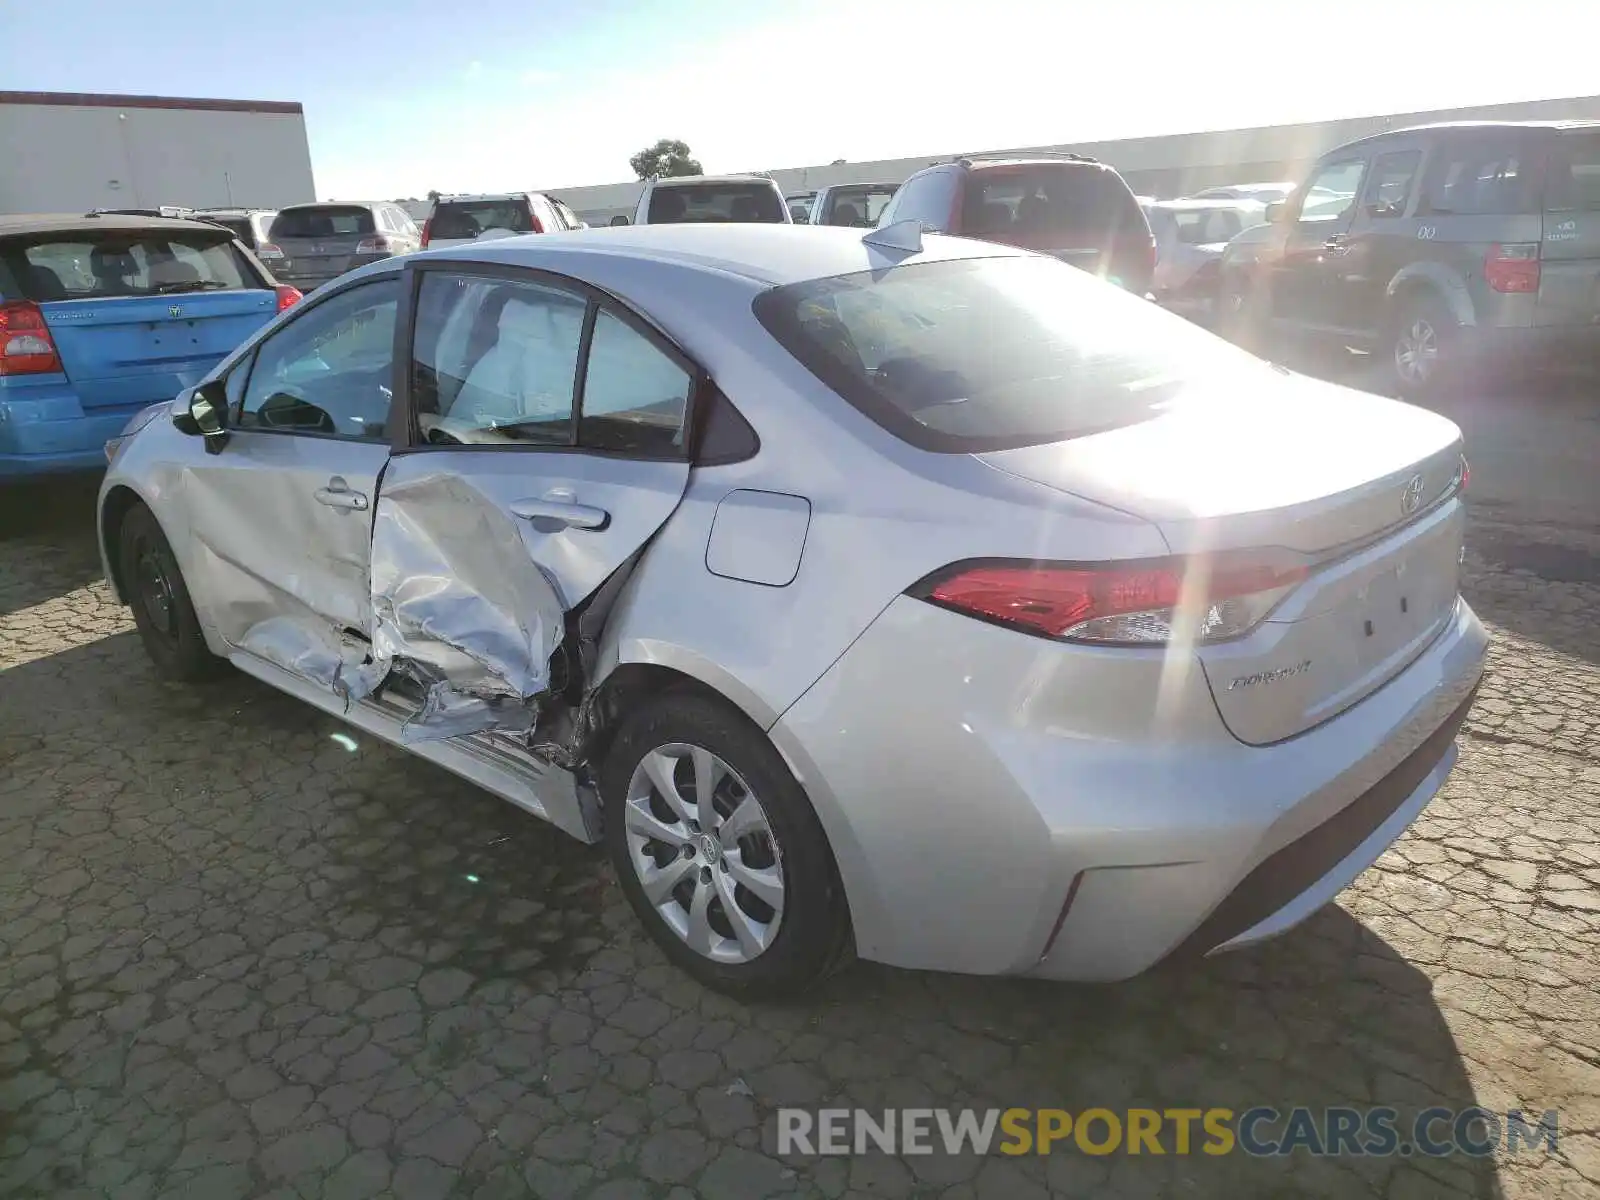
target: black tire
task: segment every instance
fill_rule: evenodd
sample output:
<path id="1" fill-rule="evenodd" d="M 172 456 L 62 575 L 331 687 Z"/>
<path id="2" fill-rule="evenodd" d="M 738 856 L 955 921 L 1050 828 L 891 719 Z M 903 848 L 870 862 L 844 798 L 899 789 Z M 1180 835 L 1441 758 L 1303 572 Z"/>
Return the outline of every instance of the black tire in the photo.
<path id="1" fill-rule="evenodd" d="M 141 503 L 125 514 L 118 537 L 118 562 L 123 589 L 142 642 L 159 675 L 175 682 L 198 682 L 218 677 L 227 665 L 208 649 L 179 566 L 154 514 Z"/>
<path id="2" fill-rule="evenodd" d="M 726 702 L 684 689 L 655 696 L 625 718 L 609 748 L 599 773 L 607 846 L 618 880 L 640 920 L 670 960 L 705 986 L 742 999 L 773 998 L 796 994 L 830 976 L 854 959 L 847 903 L 827 838 L 808 798 L 762 730 Z M 769 944 L 752 958 L 738 963 L 718 962 L 692 948 L 648 900 L 633 859 L 627 827 L 629 787 L 647 754 L 672 744 L 701 747 L 727 764 L 758 801 L 771 832 L 784 889 L 783 913 Z M 711 867 L 696 867 L 696 873 L 710 878 Z"/>
<path id="3" fill-rule="evenodd" d="M 1401 297 L 1395 305 L 1384 344 L 1389 364 L 1389 375 L 1399 397 L 1416 400 L 1431 398 L 1459 375 L 1462 330 L 1454 315 L 1441 298 L 1429 291 L 1417 291 Z M 1427 369 L 1418 369 L 1417 364 L 1426 357 Z"/>

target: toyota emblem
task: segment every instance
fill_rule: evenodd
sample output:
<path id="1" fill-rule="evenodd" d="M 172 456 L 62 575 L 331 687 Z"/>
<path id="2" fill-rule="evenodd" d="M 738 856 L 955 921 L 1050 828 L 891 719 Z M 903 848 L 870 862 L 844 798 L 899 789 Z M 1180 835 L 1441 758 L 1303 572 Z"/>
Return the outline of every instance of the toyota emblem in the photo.
<path id="1" fill-rule="evenodd" d="M 1403 515 L 1409 516 L 1417 512 L 1422 502 L 1424 487 L 1424 476 L 1419 473 L 1410 478 L 1403 489 L 1401 497 L 1401 506 Z"/>

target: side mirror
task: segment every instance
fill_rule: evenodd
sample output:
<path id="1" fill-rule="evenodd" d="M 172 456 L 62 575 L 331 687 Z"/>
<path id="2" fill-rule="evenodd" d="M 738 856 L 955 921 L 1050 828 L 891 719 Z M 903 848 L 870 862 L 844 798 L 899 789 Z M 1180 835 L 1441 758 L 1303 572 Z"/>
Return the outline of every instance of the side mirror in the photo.
<path id="1" fill-rule="evenodd" d="M 1279 200 L 1270 202 L 1265 208 L 1265 218 L 1268 223 L 1275 224 L 1282 223 L 1285 219 L 1287 212 L 1287 201 Z"/>
<path id="2" fill-rule="evenodd" d="M 626 226 L 631 223 L 629 218 L 625 215 L 621 214 L 617 214 L 612 217 L 609 223 L 611 227 L 617 227 Z"/>
<path id="3" fill-rule="evenodd" d="M 186 433 L 196 434 L 204 438 L 207 453 L 219 454 L 228 440 L 227 423 L 227 400 L 224 383 L 218 379 L 197 386 L 190 392 L 187 412 L 175 419 L 175 424 Z"/>

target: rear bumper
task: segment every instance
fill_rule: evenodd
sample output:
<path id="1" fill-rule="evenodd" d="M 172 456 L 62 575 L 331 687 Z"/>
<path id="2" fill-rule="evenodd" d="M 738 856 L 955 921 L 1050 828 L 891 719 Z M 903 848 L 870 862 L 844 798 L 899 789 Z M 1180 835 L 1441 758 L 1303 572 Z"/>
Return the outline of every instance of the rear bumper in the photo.
<path id="1" fill-rule="evenodd" d="M 148 406 L 143 403 L 106 412 L 84 411 L 71 390 L 19 398 L 0 393 L 0 479 L 102 469 L 106 466 L 104 443 L 120 434 L 134 414 Z"/>
<path id="2" fill-rule="evenodd" d="M 830 838 L 849 900 L 859 953 L 865 958 L 916 968 L 1082 980 L 1116 980 L 1138 974 L 1178 951 L 1202 954 L 1281 933 L 1315 911 L 1379 856 L 1436 793 L 1453 762 L 1452 740 L 1482 671 L 1488 636 L 1463 600 L 1442 632 L 1403 672 L 1350 709 L 1299 736 L 1270 746 L 1246 746 L 1226 731 L 1198 665 L 1150 652 L 1070 647 L 1024 636 L 901 597 L 770 731 L 800 776 Z"/>

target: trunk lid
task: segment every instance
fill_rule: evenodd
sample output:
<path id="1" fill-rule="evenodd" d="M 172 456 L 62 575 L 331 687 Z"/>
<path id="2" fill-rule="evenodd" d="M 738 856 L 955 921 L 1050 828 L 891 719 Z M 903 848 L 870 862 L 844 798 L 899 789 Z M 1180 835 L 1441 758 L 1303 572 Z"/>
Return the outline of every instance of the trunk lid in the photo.
<path id="1" fill-rule="evenodd" d="M 1310 570 L 1263 623 L 1236 640 L 1196 648 L 1225 724 L 1244 743 L 1267 744 L 1293 736 L 1341 712 L 1403 670 L 1453 614 L 1458 590 L 1463 525 L 1458 499 L 1461 435 L 1453 422 L 1419 408 L 1299 377 L 1280 377 L 1274 385 L 1230 395 L 1224 384 L 1187 386 L 1149 420 L 1072 440 L 981 455 L 993 467 L 1150 520 L 1178 556 L 1229 550 L 1266 551 L 1303 562 Z"/>
<path id="2" fill-rule="evenodd" d="M 219 361 L 277 313 L 276 293 L 255 289 L 207 292 L 184 292 L 158 296 L 103 298 L 46 303 L 39 306 L 73 388 L 85 410 L 134 409 L 175 396 L 178 392 L 200 381 Z"/>
<path id="3" fill-rule="evenodd" d="M 1557 135 L 1547 163 L 1544 193 L 1543 235 L 1540 249 L 1541 267 L 1535 323 L 1542 326 L 1600 325 L 1600 129 L 1564 130 Z"/>

